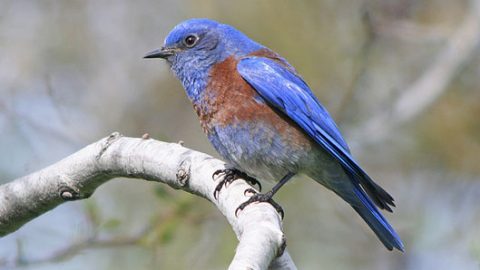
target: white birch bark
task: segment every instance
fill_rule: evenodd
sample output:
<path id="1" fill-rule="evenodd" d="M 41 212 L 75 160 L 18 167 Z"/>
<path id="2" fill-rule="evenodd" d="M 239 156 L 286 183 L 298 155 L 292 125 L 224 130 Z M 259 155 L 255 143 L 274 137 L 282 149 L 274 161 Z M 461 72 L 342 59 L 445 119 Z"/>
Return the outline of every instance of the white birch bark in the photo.
<path id="1" fill-rule="evenodd" d="M 13 232 L 27 222 L 67 201 L 89 198 L 98 186 L 116 177 L 128 177 L 160 182 L 197 195 L 210 201 L 220 210 L 230 223 L 239 240 L 239 245 L 228 269 L 297 269 L 285 248 L 285 237 L 282 231 L 282 221 L 275 209 L 268 203 L 251 204 L 235 217 L 235 211 L 238 206 L 249 198 L 243 192 L 250 187 L 243 179 L 236 181 L 221 190 L 218 200 L 214 199 L 213 192 L 220 179 L 211 179 L 216 170 L 225 168 L 225 163 L 208 155 L 189 149 L 175 143 L 167 143 L 147 138 L 131 138 L 123 137 L 117 132 L 109 136 L 84 148 L 68 157 L 46 168 L 0 186 L 0 237 Z"/>

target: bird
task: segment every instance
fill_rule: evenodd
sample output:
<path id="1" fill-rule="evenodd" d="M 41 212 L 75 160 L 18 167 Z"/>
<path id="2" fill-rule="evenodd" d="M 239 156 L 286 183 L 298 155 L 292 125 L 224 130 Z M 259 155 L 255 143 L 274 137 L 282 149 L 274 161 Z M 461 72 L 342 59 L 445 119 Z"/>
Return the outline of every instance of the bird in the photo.
<path id="1" fill-rule="evenodd" d="M 335 193 L 350 205 L 364 220 L 388 250 L 396 249 L 404 252 L 404 246 L 399 236 L 379 210 L 391 211 L 395 205 L 393 197 L 371 179 L 353 157 L 334 120 L 293 66 L 277 53 L 255 41 L 232 26 L 204 18 L 192 18 L 184 21 L 175 26 L 166 37 L 162 46 L 146 54 L 143 58 L 164 58 L 181 83 L 199 118 L 200 124 L 214 148 L 233 168 L 218 171 L 214 174 L 225 174 L 225 179 L 216 187 L 214 196 L 217 197 L 223 186 L 239 178 L 246 179 L 253 184 L 258 183 L 257 179 L 276 183 L 270 191 L 264 194 L 255 192 L 248 201 L 239 206 L 238 211 L 255 202 L 271 202 L 283 215 L 283 211 L 272 199 L 273 195 L 287 182 L 296 175 L 306 175 Z"/>

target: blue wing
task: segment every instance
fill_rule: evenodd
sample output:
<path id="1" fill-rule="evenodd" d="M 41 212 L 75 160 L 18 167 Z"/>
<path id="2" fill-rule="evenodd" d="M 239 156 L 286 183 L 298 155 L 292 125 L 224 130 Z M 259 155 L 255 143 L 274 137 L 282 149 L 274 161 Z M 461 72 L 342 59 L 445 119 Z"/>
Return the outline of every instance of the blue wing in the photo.
<path id="1" fill-rule="evenodd" d="M 299 125 L 313 138 L 317 141 L 317 133 L 321 132 L 322 137 L 328 138 L 329 142 L 339 148 L 348 155 L 349 149 L 340 132 L 337 126 L 325 108 L 320 103 L 303 80 L 292 72 L 293 68 L 288 69 L 271 59 L 262 57 L 249 57 L 241 60 L 237 66 L 237 69 L 243 78 L 254 87 L 256 91 L 272 105 L 286 114 Z"/>
<path id="2" fill-rule="evenodd" d="M 367 175 L 356 162 L 351 155 L 347 145 L 330 115 L 313 94 L 307 85 L 294 71 L 287 63 L 263 57 L 252 57 L 242 58 L 237 65 L 237 69 L 241 76 L 272 106 L 284 113 L 295 122 L 312 138 L 341 164 L 355 188 L 354 192 L 371 215 L 388 231 L 384 232 L 397 238 L 396 234 L 383 217 L 375 208 L 369 199 L 369 197 L 382 209 L 392 211 L 389 205 L 394 206 L 393 198 Z M 364 210 L 355 208 L 360 213 L 368 221 Z M 362 195 L 364 191 L 370 196 Z M 378 230 L 373 229 L 378 234 Z M 400 247 L 401 245 L 394 245 Z"/>
<path id="3" fill-rule="evenodd" d="M 274 60 L 262 57 L 247 57 L 239 61 L 237 69 L 240 74 L 267 102 L 287 115 L 294 121 L 312 138 L 329 153 L 338 160 L 347 173 L 351 176 L 351 180 L 357 183 L 361 184 L 370 197 L 381 209 L 385 209 L 391 212 L 390 205 L 394 206 L 393 199 L 390 195 L 373 181 L 356 162 L 351 155 L 347 145 L 333 120 L 329 114 L 316 98 L 303 80 L 299 77 L 285 64 L 280 64 Z"/>

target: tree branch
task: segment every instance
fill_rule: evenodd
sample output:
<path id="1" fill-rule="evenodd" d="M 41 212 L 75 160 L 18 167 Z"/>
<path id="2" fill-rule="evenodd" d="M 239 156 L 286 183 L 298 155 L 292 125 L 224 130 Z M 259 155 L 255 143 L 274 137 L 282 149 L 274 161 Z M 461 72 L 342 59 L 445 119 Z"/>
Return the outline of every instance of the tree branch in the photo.
<path id="1" fill-rule="evenodd" d="M 98 186 L 115 177 L 130 177 L 165 183 L 176 189 L 180 189 L 200 196 L 212 202 L 225 216 L 231 225 L 239 240 L 239 244 L 229 269 L 268 269 L 297 269 L 285 248 L 285 239 L 280 216 L 270 204 L 262 203 L 251 205 L 235 216 L 235 209 L 248 198 L 243 192 L 250 187 L 245 181 L 236 181 L 220 192 L 218 200 L 213 199 L 213 192 L 218 181 L 211 180 L 215 170 L 226 168 L 224 162 L 202 153 L 185 148 L 179 144 L 160 142 L 147 137 L 139 138 L 122 137 L 119 133 L 113 133 L 108 137 L 86 147 L 66 158 L 44 169 L 0 186 L 0 237 L 13 232 L 27 222 L 67 201 L 88 198 Z"/>

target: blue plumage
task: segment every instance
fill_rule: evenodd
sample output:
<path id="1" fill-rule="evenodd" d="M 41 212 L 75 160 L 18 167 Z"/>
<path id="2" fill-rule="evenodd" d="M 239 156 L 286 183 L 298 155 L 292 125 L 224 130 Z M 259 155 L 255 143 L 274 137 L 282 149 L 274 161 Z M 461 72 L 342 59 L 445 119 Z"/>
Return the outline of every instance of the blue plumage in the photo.
<path id="1" fill-rule="evenodd" d="M 270 59 L 261 57 L 249 57 L 241 60 L 238 64 L 237 68 L 242 77 L 252 85 L 270 104 L 286 114 L 293 120 L 324 149 L 336 159 L 348 173 L 349 179 L 353 185 L 353 191 L 365 208 L 358 206 L 354 207 L 375 231 L 385 230 L 378 236 L 390 250 L 393 246 L 403 251 L 403 246 L 398 236 L 385 219 L 378 211 L 359 185 L 361 184 L 372 193 L 372 197 L 378 200 L 378 206 L 391 210 L 387 203 L 394 201 L 386 192 L 373 182 L 370 178 L 360 167 L 351 156 L 347 145 L 330 115 L 319 102 L 303 80 L 289 70 Z M 377 198 L 377 194 L 380 190 L 381 196 Z M 371 185 L 375 186 L 370 190 Z"/>
<path id="2" fill-rule="evenodd" d="M 147 57 L 161 57 L 167 60 L 176 76 L 180 79 L 200 119 L 201 124 L 209 139 L 222 157 L 240 170 L 260 180 L 282 180 L 278 188 L 294 174 L 305 174 L 330 189 L 351 205 L 367 223 L 387 248 L 403 250 L 403 245 L 398 235 L 374 205 L 389 211 L 394 204 L 391 196 L 371 179 L 354 159 L 336 124 L 292 66 L 277 54 L 250 39 L 235 28 L 206 19 L 190 19 L 176 26 L 166 38 L 164 47 L 147 55 Z M 276 189 L 269 194 L 274 195 Z"/>
<path id="3" fill-rule="evenodd" d="M 259 93 L 263 97 L 274 106 L 287 114 L 293 120 L 298 124 L 313 138 L 323 145 L 322 138 L 328 138 L 328 143 L 337 145 L 343 152 L 348 153 L 348 147 L 332 118 L 322 105 L 318 101 L 304 81 L 294 73 L 272 60 L 264 57 L 247 57 L 239 61 L 237 68 L 242 77 L 252 85 Z"/>

